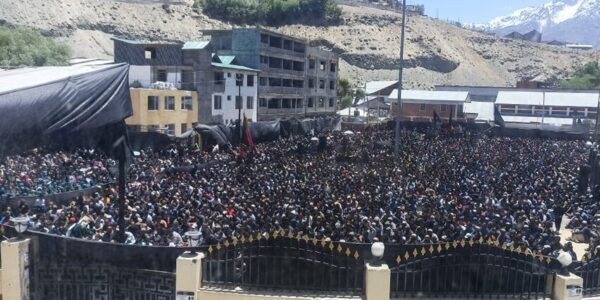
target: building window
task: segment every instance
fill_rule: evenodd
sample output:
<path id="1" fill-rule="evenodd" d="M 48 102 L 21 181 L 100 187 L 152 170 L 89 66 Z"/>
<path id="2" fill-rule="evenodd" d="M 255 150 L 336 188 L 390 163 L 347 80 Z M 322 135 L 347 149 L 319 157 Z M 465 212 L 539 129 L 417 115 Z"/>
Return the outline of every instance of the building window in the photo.
<path id="1" fill-rule="evenodd" d="M 220 85 L 224 83 L 224 76 L 223 72 L 215 72 L 214 75 L 214 80 L 216 85 Z"/>
<path id="2" fill-rule="evenodd" d="M 420 111 L 425 111 L 426 109 L 426 104 L 420 104 L 420 109 L 419 107 Z"/>
<path id="3" fill-rule="evenodd" d="M 305 53 L 305 50 L 306 48 L 304 44 L 298 42 L 294 42 L 294 52 L 301 53 Z"/>
<path id="4" fill-rule="evenodd" d="M 292 80 L 290 79 L 282 79 L 282 86 L 285 87 L 292 87 Z"/>
<path id="5" fill-rule="evenodd" d="M 181 126 L 181 132 L 182 134 L 186 132 L 187 132 L 187 123 L 182 123 Z"/>
<path id="6" fill-rule="evenodd" d="M 145 59 L 151 60 L 149 59 L 155 59 L 156 57 L 156 49 L 152 48 L 146 48 L 145 51 Z"/>
<path id="7" fill-rule="evenodd" d="M 293 42 L 290 40 L 284 39 L 283 42 L 283 48 L 287 50 L 293 50 Z"/>
<path id="8" fill-rule="evenodd" d="M 442 112 L 446 112 L 447 110 L 447 106 L 445 105 L 441 105 L 440 110 Z"/>
<path id="9" fill-rule="evenodd" d="M 325 80 L 319 80 L 319 88 L 321 89 L 325 89 Z"/>
<path id="10" fill-rule="evenodd" d="M 267 78 L 263 77 L 259 77 L 259 82 L 260 86 L 267 86 Z"/>
<path id="11" fill-rule="evenodd" d="M 304 81 L 302 80 L 293 80 L 293 87 L 296 88 L 303 88 L 304 86 Z"/>
<path id="12" fill-rule="evenodd" d="M 293 67 L 294 71 L 304 71 L 304 63 L 302 62 L 294 61 L 293 63 Z"/>
<path id="13" fill-rule="evenodd" d="M 318 104 L 320 108 L 324 107 L 325 101 L 325 99 L 323 98 L 319 98 L 319 102 Z"/>
<path id="14" fill-rule="evenodd" d="M 267 34 L 261 34 L 261 42 L 267 44 L 269 43 L 269 35 Z"/>
<path id="15" fill-rule="evenodd" d="M 181 110 L 191 110 L 193 109 L 192 98 L 191 96 L 183 96 L 182 99 L 181 106 Z"/>
<path id="16" fill-rule="evenodd" d="M 244 82 L 244 75 L 242 74 L 236 74 L 236 86 L 243 86 Z"/>
<path id="17" fill-rule="evenodd" d="M 287 109 L 291 108 L 291 102 L 290 100 L 292 99 L 282 99 L 281 109 L 282 108 Z"/>
<path id="18" fill-rule="evenodd" d="M 315 61 L 314 59 L 310 59 L 309 62 L 309 69 L 311 69 L 311 70 L 315 68 Z"/>
<path id="19" fill-rule="evenodd" d="M 229 71 L 227 74 L 228 79 L 229 78 L 231 78 L 231 74 Z"/>
<path id="20" fill-rule="evenodd" d="M 259 98 L 259 107 L 267 107 L 267 100 L 264 98 Z"/>
<path id="21" fill-rule="evenodd" d="M 265 56 L 262 56 L 261 54 L 260 59 L 260 63 L 263 64 L 269 64 L 269 57 Z"/>
<path id="22" fill-rule="evenodd" d="M 235 109 L 241 109 L 242 101 L 242 97 L 240 96 L 236 96 L 235 107 Z"/>
<path id="23" fill-rule="evenodd" d="M 314 108 L 314 98 L 310 97 L 308 99 L 308 104 L 307 106 L 312 108 L 313 106 Z"/>
<path id="24" fill-rule="evenodd" d="M 330 66 L 330 72 L 335 73 L 336 71 L 336 65 L 335 63 L 331 63 Z"/>
<path id="25" fill-rule="evenodd" d="M 148 110 L 152 111 L 156 111 L 159 110 L 159 97 L 157 96 L 148 96 Z"/>
<path id="26" fill-rule="evenodd" d="M 281 86 L 281 79 L 279 78 L 269 78 L 269 86 L 273 87 L 277 87 Z"/>
<path id="27" fill-rule="evenodd" d="M 165 106 L 164 104 L 165 110 L 167 110 L 171 111 L 175 110 L 175 97 L 173 96 L 165 96 Z"/>
<path id="28" fill-rule="evenodd" d="M 297 107 L 296 105 L 297 108 L 302 108 L 303 106 L 303 99 L 297 99 L 297 105 L 296 103 Z"/>
<path id="29" fill-rule="evenodd" d="M 157 70 L 156 71 L 156 76 L 155 81 L 164 82 L 168 81 L 167 80 L 167 70 L 163 69 L 159 69 Z"/>
<path id="30" fill-rule="evenodd" d="M 268 108 L 271 109 L 279 109 L 281 104 L 280 99 L 274 98 L 268 100 Z"/>
<path id="31" fill-rule="evenodd" d="M 253 105 L 254 98 L 251 96 L 247 96 L 246 99 L 247 100 L 246 107 L 248 109 L 253 109 L 254 106 Z"/>
<path id="32" fill-rule="evenodd" d="M 283 60 L 279 58 L 273 57 L 269 57 L 269 68 L 273 68 L 280 69 L 282 68 L 282 62 Z"/>
<path id="33" fill-rule="evenodd" d="M 216 110 L 221 110 L 222 108 L 222 96 L 218 95 L 216 95 L 214 96 L 213 105 L 213 109 Z"/>
<path id="34" fill-rule="evenodd" d="M 148 132 L 158 132 L 160 130 L 160 126 L 159 125 L 153 124 L 154 125 L 149 125 L 147 126 Z"/>
<path id="35" fill-rule="evenodd" d="M 293 61 L 289 60 L 283 59 L 283 69 L 286 70 L 292 70 L 293 68 Z"/>
<path id="36" fill-rule="evenodd" d="M 270 36 L 269 46 L 277 48 L 282 48 L 282 39 L 280 37 Z"/>
<path id="37" fill-rule="evenodd" d="M 231 95 L 228 95 L 227 98 L 228 101 L 232 100 L 231 99 Z"/>
<path id="38" fill-rule="evenodd" d="M 320 61 L 320 69 L 321 71 L 325 71 L 326 67 L 326 62 L 324 61 Z"/>
<path id="39" fill-rule="evenodd" d="M 174 135 L 175 133 L 175 124 L 167 124 L 166 127 L 166 132 L 164 132 L 168 135 Z"/>
<path id="40" fill-rule="evenodd" d="M 254 75 L 247 75 L 247 86 L 249 87 L 253 87 L 254 85 Z"/>
<path id="41" fill-rule="evenodd" d="M 314 79 L 308 79 L 308 87 L 310 88 L 314 88 Z"/>
<path id="42" fill-rule="evenodd" d="M 335 104 L 334 98 L 329 98 L 329 107 L 334 107 L 334 102 Z"/>
<path id="43" fill-rule="evenodd" d="M 330 90 L 334 90 L 335 88 L 335 82 L 334 80 L 330 80 L 329 84 Z"/>

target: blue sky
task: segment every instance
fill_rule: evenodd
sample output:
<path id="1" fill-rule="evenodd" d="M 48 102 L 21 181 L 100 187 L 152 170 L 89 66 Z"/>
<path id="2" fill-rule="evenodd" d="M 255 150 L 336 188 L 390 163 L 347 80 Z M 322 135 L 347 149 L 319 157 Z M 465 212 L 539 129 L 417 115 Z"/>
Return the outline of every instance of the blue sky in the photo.
<path id="1" fill-rule="evenodd" d="M 439 19 L 450 19 L 456 21 L 460 20 L 463 23 L 481 23 L 486 22 L 497 16 L 503 16 L 509 14 L 518 9 L 530 6 L 535 6 L 546 3 L 551 2 L 551 0 L 407 0 L 407 4 L 421 4 L 425 5 L 426 14 L 432 17 L 436 17 L 436 12 L 439 12 Z"/>

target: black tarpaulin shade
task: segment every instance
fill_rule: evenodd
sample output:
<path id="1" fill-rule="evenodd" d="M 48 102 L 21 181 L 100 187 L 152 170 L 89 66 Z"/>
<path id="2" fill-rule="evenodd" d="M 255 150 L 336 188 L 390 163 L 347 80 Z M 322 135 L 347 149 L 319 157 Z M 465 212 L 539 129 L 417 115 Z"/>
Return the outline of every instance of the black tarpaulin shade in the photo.
<path id="1" fill-rule="evenodd" d="M 99 65 L 78 65 L 63 67 L 24 68 L 0 72 L 0 153 L 18 151 L 41 146 L 76 147 L 97 147 L 113 155 L 119 155 L 115 151 L 118 142 L 126 138 L 124 119 L 133 113 L 129 94 L 128 75 L 128 64 L 101 64 Z"/>

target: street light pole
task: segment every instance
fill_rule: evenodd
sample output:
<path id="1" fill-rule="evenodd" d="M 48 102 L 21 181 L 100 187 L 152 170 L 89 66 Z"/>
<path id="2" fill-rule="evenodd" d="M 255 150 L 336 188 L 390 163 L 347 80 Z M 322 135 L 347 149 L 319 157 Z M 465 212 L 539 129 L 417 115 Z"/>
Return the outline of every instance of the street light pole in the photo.
<path id="1" fill-rule="evenodd" d="M 237 124 L 238 128 L 238 145 L 241 144 L 242 138 L 242 133 L 241 114 L 243 102 L 241 94 L 241 87 L 243 84 L 243 74 L 238 73 L 237 75 L 236 73 L 236 83 L 238 86 L 238 99 L 236 99 L 236 105 L 239 99 L 238 114 L 238 120 Z"/>
<path id="2" fill-rule="evenodd" d="M 399 76 L 398 87 L 396 113 L 395 143 L 394 150 L 394 154 L 399 157 L 400 149 L 400 126 L 401 118 L 402 102 L 401 98 L 403 85 L 403 71 L 404 63 L 403 59 L 404 51 L 404 45 L 406 18 L 406 0 L 403 0 L 402 9 L 402 23 L 401 34 L 400 57 Z"/>

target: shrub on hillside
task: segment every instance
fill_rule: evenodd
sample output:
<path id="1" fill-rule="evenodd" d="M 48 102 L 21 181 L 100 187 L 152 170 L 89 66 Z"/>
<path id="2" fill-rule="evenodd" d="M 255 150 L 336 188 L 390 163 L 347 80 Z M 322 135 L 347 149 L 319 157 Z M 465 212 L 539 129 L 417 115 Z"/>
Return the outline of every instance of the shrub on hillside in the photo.
<path id="1" fill-rule="evenodd" d="M 196 7 L 200 9 L 209 16 L 219 19 L 240 24 L 254 24 L 277 25 L 287 24 L 307 21 L 316 22 L 337 23 L 341 18 L 341 10 L 337 5 L 335 0 L 196 0 Z"/>
<path id="2" fill-rule="evenodd" d="M 5 66 L 36 66 L 59 65 L 67 65 L 71 57 L 71 49 L 66 45 L 58 43 L 51 39 L 43 36 L 37 32 L 27 29 L 11 29 L 0 27 L 0 67 Z"/>

